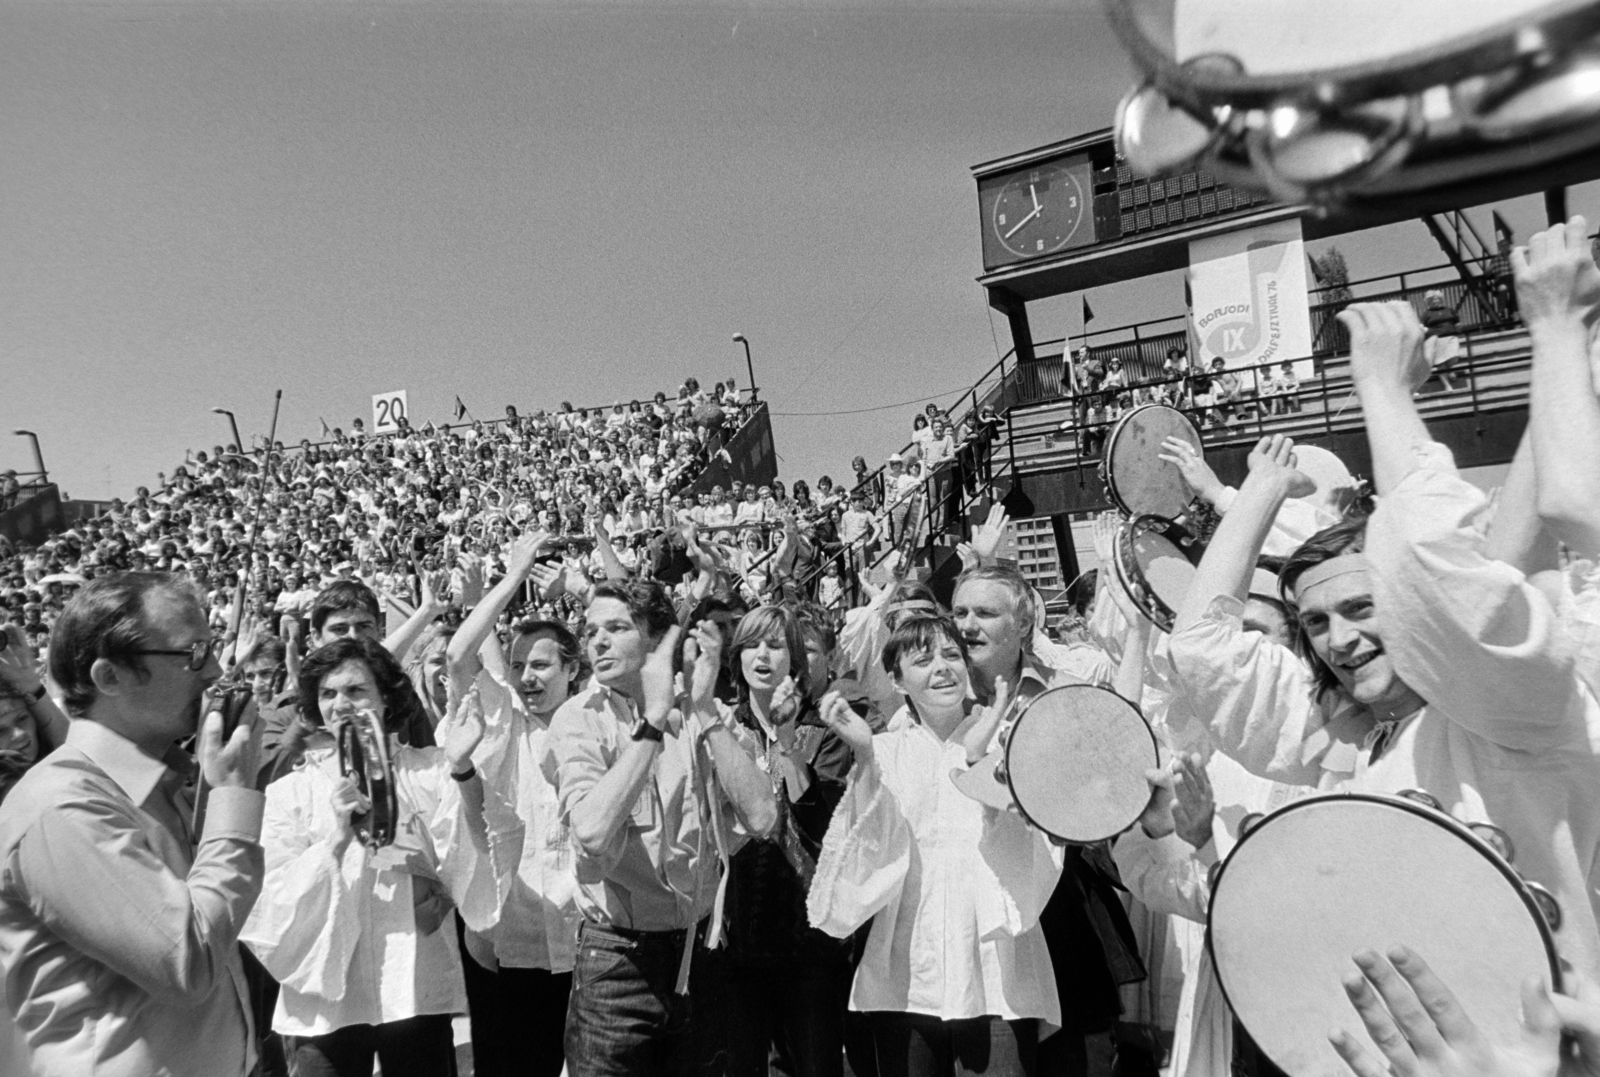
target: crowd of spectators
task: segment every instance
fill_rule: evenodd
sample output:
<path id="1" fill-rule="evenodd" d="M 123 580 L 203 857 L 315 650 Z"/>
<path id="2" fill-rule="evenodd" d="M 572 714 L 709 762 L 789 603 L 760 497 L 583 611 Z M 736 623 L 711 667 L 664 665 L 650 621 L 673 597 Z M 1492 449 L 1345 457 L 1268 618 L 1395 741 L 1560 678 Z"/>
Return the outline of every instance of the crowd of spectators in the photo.
<path id="1" fill-rule="evenodd" d="M 37 656 L 48 648 L 51 626 L 78 585 L 122 569 L 188 573 L 204 593 L 220 640 L 241 620 L 246 642 L 303 632 L 314 595 L 337 579 L 362 582 L 383 599 L 389 619 L 401 621 L 431 603 L 445 604 L 477 579 L 503 575 L 514 538 L 532 530 L 555 536 L 565 588 L 530 597 L 527 613 L 572 621 L 585 587 L 630 573 L 645 573 L 685 591 L 714 576 L 725 600 L 744 606 L 795 597 L 817 602 L 836 618 L 906 571 L 930 528 L 950 527 L 963 489 L 976 492 L 977 471 L 999 422 L 985 409 L 976 410 L 958 440 L 957 425 L 933 404 L 914 418 L 911 442 L 876 469 L 857 456 L 849 479 L 715 485 L 699 493 L 692 485 L 754 406 L 731 379 L 705 390 L 691 377 L 676 392 L 603 408 L 539 410 L 523 416 L 510 406 L 503 421 L 402 427 L 395 434 L 368 435 L 360 418 L 317 445 L 224 447 L 194 453 L 169 476 L 37 545 L 0 543 L 0 620 L 13 624 Z M 238 583 L 249 575 L 241 619 L 233 611 Z M 254 565 L 244 571 L 254 530 Z"/>

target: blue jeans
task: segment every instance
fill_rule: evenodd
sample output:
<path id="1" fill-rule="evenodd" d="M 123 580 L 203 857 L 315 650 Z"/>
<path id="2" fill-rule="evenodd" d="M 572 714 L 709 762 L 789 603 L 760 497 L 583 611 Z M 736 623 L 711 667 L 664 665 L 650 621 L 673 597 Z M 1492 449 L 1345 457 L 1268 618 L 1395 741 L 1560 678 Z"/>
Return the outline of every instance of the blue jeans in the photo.
<path id="1" fill-rule="evenodd" d="M 587 920 L 581 925 L 565 1031 L 565 1051 L 570 1077 L 687 1077 L 696 1070 L 698 1050 L 689 996 L 676 993 L 676 985 L 686 931 L 639 932 L 600 925 Z M 703 951 L 697 944 L 696 971 L 702 964 Z"/>

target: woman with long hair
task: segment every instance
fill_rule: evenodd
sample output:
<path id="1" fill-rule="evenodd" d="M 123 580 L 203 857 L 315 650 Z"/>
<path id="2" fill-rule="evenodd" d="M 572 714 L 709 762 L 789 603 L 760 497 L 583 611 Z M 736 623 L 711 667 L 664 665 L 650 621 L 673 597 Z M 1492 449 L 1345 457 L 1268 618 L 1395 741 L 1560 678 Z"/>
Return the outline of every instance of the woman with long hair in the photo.
<path id="1" fill-rule="evenodd" d="M 326 727 L 338 742 L 347 727 L 377 722 L 388 742 L 398 809 L 392 844 L 374 848 L 357 839 L 358 821 L 374 807 L 353 776 L 343 775 L 336 747 L 311 748 L 297 768 L 268 786 L 262 838 L 267 868 L 262 892 L 240 936 L 282 986 L 271 1027 L 292 1040 L 291 1052 L 301 1075 L 371 1075 L 375 1055 L 386 1074 L 448 1077 L 456 1071 L 450 1019 L 467 1010 L 455 934 L 447 925 L 452 904 L 474 930 L 488 930 L 498 919 L 505 881 L 492 871 L 483 808 L 484 788 L 470 758 L 483 733 L 481 721 L 465 720 L 451 729 L 445 747 L 415 748 L 399 744 L 398 733 L 420 717 L 421 703 L 400 664 L 376 641 L 348 637 L 320 648 L 303 660 L 299 702 L 307 721 Z"/>
<path id="2" fill-rule="evenodd" d="M 732 717 L 758 745 L 758 763 L 771 780 L 779 810 L 779 827 L 771 839 L 750 841 L 730 859 L 727 902 L 729 1074 L 733 1077 L 766 1077 L 769 1054 L 775 1045 L 797 1077 L 826 1077 L 842 1073 L 844 994 L 850 946 L 808 926 L 805 910 L 806 890 L 851 764 L 851 750 L 819 719 L 811 692 L 813 674 L 800 621 L 792 610 L 769 604 L 745 614 L 732 636 L 729 663 L 737 688 Z"/>
<path id="3" fill-rule="evenodd" d="M 872 926 L 851 992 L 850 1010 L 865 1012 L 882 1077 L 952 1077 L 956 1073 L 1022 1077 L 1034 1074 L 1038 1040 L 1062 1020 L 1050 955 L 1038 920 L 1063 870 L 1062 850 L 1017 814 L 988 808 L 958 791 L 951 776 L 985 756 L 1005 710 L 1007 691 L 1001 683 L 992 709 L 972 704 L 966 644 L 953 621 L 939 614 L 913 613 L 895 623 L 882 652 L 882 664 L 906 702 L 887 732 L 873 736 L 870 725 L 836 692 L 823 698 L 821 719 L 854 751 L 856 767 L 830 827 L 809 895 L 809 922 L 836 938 L 847 938 L 869 920 Z"/>

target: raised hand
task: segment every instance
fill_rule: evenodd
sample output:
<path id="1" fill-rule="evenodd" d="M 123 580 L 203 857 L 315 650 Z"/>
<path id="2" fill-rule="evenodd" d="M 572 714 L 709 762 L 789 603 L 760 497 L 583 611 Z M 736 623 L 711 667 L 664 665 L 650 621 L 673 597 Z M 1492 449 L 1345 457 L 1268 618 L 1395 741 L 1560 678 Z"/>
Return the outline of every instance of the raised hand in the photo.
<path id="1" fill-rule="evenodd" d="M 769 717 L 777 730 L 781 742 L 786 739 L 792 742 L 794 733 L 793 724 L 800 712 L 802 699 L 793 675 L 784 678 L 774 692 L 769 709 Z"/>
<path id="2" fill-rule="evenodd" d="M 253 698 L 244 708 L 237 724 L 227 742 L 223 742 L 223 720 L 221 712 L 216 706 L 219 701 L 214 693 L 208 693 L 205 698 L 207 712 L 202 722 L 199 741 L 198 759 L 205 779 L 213 787 L 231 787 L 253 788 L 259 771 L 260 761 L 261 725 Z"/>
<path id="3" fill-rule="evenodd" d="M 1172 834 L 1175 829 L 1173 813 L 1177 775 L 1174 761 L 1169 761 L 1164 765 L 1146 770 L 1145 777 L 1152 790 L 1151 798 L 1138 821 L 1147 835 L 1153 838 L 1160 838 Z"/>
<path id="4" fill-rule="evenodd" d="M 458 556 L 458 563 L 461 573 L 461 583 L 460 594 L 456 596 L 457 603 L 464 608 L 474 608 L 482 599 L 486 588 L 487 566 L 485 558 L 470 553 L 463 553 Z"/>
<path id="5" fill-rule="evenodd" d="M 352 816 L 369 812 L 371 805 L 370 799 L 361 793 L 354 776 L 345 776 L 334 788 L 330 801 L 342 837 L 348 839 L 353 833 Z"/>
<path id="6" fill-rule="evenodd" d="M 463 774 L 472 766 L 472 754 L 481 742 L 485 732 L 485 720 L 482 706 L 462 706 L 457 708 L 456 721 L 450 722 L 443 747 L 452 773 Z"/>
<path id="7" fill-rule="evenodd" d="M 549 533 L 543 530 L 523 532 L 513 543 L 508 558 L 508 575 L 520 579 L 525 579 L 534 571 L 539 557 L 546 552 L 550 539 Z"/>
<path id="8" fill-rule="evenodd" d="M 981 562 L 987 564 L 993 562 L 1002 541 L 1009 518 L 1007 511 L 1001 503 L 994 503 L 988 513 L 985 522 L 974 529 L 972 534 L 971 545 Z"/>
<path id="9" fill-rule="evenodd" d="M 644 719 L 658 728 L 665 729 L 669 716 L 676 703 L 676 683 L 674 661 L 683 632 L 675 624 L 665 632 L 645 660 L 640 672 L 644 704 Z"/>
<path id="10" fill-rule="evenodd" d="M 1423 351 L 1424 330 L 1412 305 L 1403 299 L 1378 303 L 1355 303 L 1338 314 L 1337 319 L 1346 326 L 1351 338 L 1350 356 L 1352 376 L 1355 381 L 1399 386 L 1412 393 L 1426 381 L 1431 371 Z"/>
<path id="11" fill-rule="evenodd" d="M 1296 469 L 1292 438 L 1279 434 L 1262 438 L 1248 456 L 1247 465 L 1252 479 L 1263 478 L 1280 482 L 1284 485 L 1288 497 L 1305 497 L 1316 491 L 1316 484 L 1312 479 Z"/>
<path id="12" fill-rule="evenodd" d="M 1367 1046 L 1342 1029 L 1329 1034 L 1332 1045 L 1358 1077 L 1538 1077 L 1553 1077 L 1564 1070 L 1560 1049 L 1562 1024 L 1548 988 L 1538 977 L 1523 985 L 1521 1035 L 1517 1043 L 1497 1047 L 1487 1039 L 1450 990 L 1421 957 L 1406 947 L 1397 946 L 1385 957 L 1369 950 L 1354 954 L 1356 968 L 1343 981 L 1344 989 L 1384 1059 L 1377 1058 Z"/>
<path id="13" fill-rule="evenodd" d="M 1010 688 L 1004 677 L 996 677 L 993 704 L 987 707 L 979 706 L 973 709 L 976 719 L 962 738 L 968 764 L 973 764 L 982 759 L 988 752 L 995 735 L 1001 724 L 1009 716 Z"/>
<path id="14" fill-rule="evenodd" d="M 1212 825 L 1215 809 L 1213 790 L 1201 758 L 1197 753 L 1176 757 L 1177 777 L 1172 814 L 1174 826 L 1179 837 L 1197 850 L 1212 840 Z"/>
<path id="15" fill-rule="evenodd" d="M 1194 495 L 1214 505 L 1225 488 L 1215 472 L 1188 441 L 1175 437 L 1168 437 L 1163 441 L 1158 458 L 1175 466 Z"/>
<path id="16" fill-rule="evenodd" d="M 683 666 L 690 681 L 690 699 L 695 712 L 703 718 L 708 718 L 716 713 L 716 686 L 721 667 L 722 634 L 714 621 L 702 620 L 692 628 L 684 641 Z"/>
<path id="17" fill-rule="evenodd" d="M 1600 275 L 1591 252 L 1585 218 L 1577 215 L 1565 224 L 1558 224 L 1532 236 L 1527 247 L 1513 249 L 1511 261 L 1521 314 L 1531 331 L 1559 323 L 1592 322 L 1600 313 Z"/>
<path id="18" fill-rule="evenodd" d="M 26 696 L 32 696 L 42 683 L 21 626 L 9 623 L 0 632 L 0 684 L 7 684 L 16 692 Z"/>
<path id="19" fill-rule="evenodd" d="M 533 582 L 537 592 L 545 602 L 552 601 L 561 593 L 565 586 L 567 571 L 565 565 L 543 564 L 534 563 L 526 574 Z"/>
<path id="20" fill-rule="evenodd" d="M 962 564 L 962 573 L 969 572 L 981 566 L 983 562 L 971 544 L 967 542 L 960 542 L 957 547 L 957 552 Z"/>
<path id="21" fill-rule="evenodd" d="M 1093 548 L 1102 574 L 1109 571 L 1115 559 L 1115 545 L 1116 535 L 1121 526 L 1121 519 L 1115 512 L 1106 511 L 1097 515 L 1092 522 L 1091 535 Z"/>
<path id="22" fill-rule="evenodd" d="M 866 719 L 857 714 L 838 691 L 826 693 L 819 706 L 820 716 L 825 725 L 836 734 L 851 748 L 858 763 L 867 763 L 872 757 L 872 730 Z"/>

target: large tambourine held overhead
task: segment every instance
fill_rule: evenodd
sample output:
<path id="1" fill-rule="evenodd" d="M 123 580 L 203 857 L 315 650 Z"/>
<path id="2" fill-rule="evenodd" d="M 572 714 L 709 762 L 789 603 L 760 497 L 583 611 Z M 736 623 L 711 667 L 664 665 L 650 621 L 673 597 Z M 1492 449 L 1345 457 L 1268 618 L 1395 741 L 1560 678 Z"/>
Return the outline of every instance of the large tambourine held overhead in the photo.
<path id="1" fill-rule="evenodd" d="M 1375 1051 L 1342 987 L 1358 950 L 1386 952 L 1401 944 L 1419 954 L 1457 994 L 1464 1008 L 1493 1043 L 1504 1046 L 1521 1042 L 1520 984 L 1535 975 L 1560 988 L 1560 967 L 1552 933 L 1560 913 L 1547 891 L 1523 880 L 1503 855 L 1511 849 L 1493 827 L 1468 827 L 1435 808 L 1403 796 L 1337 794 L 1306 797 L 1262 818 L 1246 831 L 1212 879 L 1206 940 L 1227 1002 L 1253 1040 L 1289 1077 L 1349 1077 L 1349 1071 L 1326 1038 L 1330 1029 L 1341 1028 Z"/>
<path id="2" fill-rule="evenodd" d="M 1399 6 L 1381 0 L 1105 0 L 1112 26 L 1145 79 L 1124 98 L 1116 119 L 1117 148 L 1135 172 L 1157 176 L 1202 169 L 1233 185 L 1267 190 L 1280 199 L 1336 208 L 1350 202 L 1377 203 L 1519 172 L 1533 176 L 1527 189 L 1538 189 L 1538 166 L 1574 158 L 1600 143 L 1600 2 L 1593 0 L 1418 0 Z"/>
<path id="3" fill-rule="evenodd" d="M 1204 451 L 1199 431 L 1191 419 L 1180 410 L 1162 404 L 1146 404 L 1129 411 L 1114 424 L 1106 440 L 1100 470 L 1108 499 L 1128 518 L 1151 515 L 1172 519 L 1183 515 L 1195 496 L 1176 467 L 1160 459 L 1163 441 L 1171 436 L 1189 443 L 1202 459 Z"/>
<path id="4" fill-rule="evenodd" d="M 1046 691 L 1032 700 L 1003 733 L 1001 746 L 970 768 L 952 775 L 958 790 L 996 809 L 1016 808 L 1030 824 L 1064 842 L 1089 843 L 1109 839 L 1132 826 L 1149 801 L 1151 792 L 1144 773 L 1159 764 L 1156 738 L 1136 706 L 1111 691 L 1093 685 L 1068 685 Z"/>

